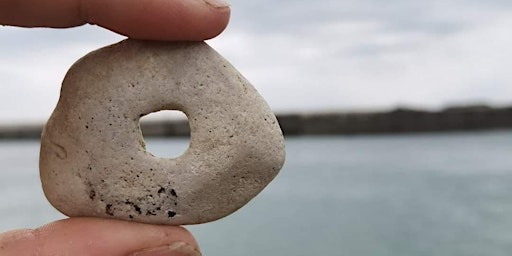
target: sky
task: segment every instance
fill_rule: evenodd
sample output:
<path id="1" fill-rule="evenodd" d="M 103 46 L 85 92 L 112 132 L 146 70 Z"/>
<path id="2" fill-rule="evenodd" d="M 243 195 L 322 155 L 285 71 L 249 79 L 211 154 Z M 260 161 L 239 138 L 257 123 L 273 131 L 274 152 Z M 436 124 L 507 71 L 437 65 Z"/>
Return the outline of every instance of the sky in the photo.
<path id="1" fill-rule="evenodd" d="M 508 0 L 439 0 L 421 1 L 399 0 L 319 0 L 315 1 L 293 0 L 267 0 L 251 1 L 233 0 L 232 5 L 232 19 L 225 32 L 208 43 L 231 62 L 258 90 L 276 113 L 303 112 L 387 110 L 397 107 L 437 109 L 452 105 L 483 103 L 496 106 L 512 105 L 512 1 Z M 69 67 L 78 59 L 92 50 L 120 41 L 123 37 L 98 27 L 88 25 L 71 29 L 28 29 L 0 26 L 0 124 L 36 123 L 45 121 L 50 115 L 58 100 L 61 81 Z"/>

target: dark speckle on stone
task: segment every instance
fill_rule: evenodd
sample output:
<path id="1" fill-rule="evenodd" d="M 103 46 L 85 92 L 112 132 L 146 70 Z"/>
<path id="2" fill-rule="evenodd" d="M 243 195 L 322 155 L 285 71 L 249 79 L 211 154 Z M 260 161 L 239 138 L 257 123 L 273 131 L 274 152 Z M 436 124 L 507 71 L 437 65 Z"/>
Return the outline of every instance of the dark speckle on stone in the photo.
<path id="1" fill-rule="evenodd" d="M 175 212 L 171 211 L 167 211 L 168 217 L 171 218 L 175 216 L 177 214 Z"/>
<path id="2" fill-rule="evenodd" d="M 132 202 L 128 201 L 126 201 L 125 204 L 130 205 L 133 207 L 134 207 L 135 211 L 139 214 L 142 214 L 142 211 L 140 207 L 136 204 Z"/>
<path id="3" fill-rule="evenodd" d="M 107 214 L 111 216 L 115 215 L 113 213 L 112 204 L 107 204 L 105 208 L 106 215 Z"/>
<path id="4" fill-rule="evenodd" d="M 96 195 L 96 193 L 94 189 L 91 189 L 89 192 L 89 197 L 91 200 L 95 200 L 94 199 Z"/>
<path id="5" fill-rule="evenodd" d="M 174 189 L 171 189 L 170 193 L 173 197 L 177 197 L 177 195 Z"/>
<path id="6" fill-rule="evenodd" d="M 158 191 L 159 195 L 161 193 L 165 193 L 165 188 L 161 187 L 160 188 Z"/>

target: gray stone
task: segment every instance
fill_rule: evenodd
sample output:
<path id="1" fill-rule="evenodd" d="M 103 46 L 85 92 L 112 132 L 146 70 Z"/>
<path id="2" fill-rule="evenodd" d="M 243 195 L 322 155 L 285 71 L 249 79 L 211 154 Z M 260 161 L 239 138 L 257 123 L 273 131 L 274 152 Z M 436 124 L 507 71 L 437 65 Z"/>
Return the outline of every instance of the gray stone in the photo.
<path id="1" fill-rule="evenodd" d="M 204 42 L 188 42 L 178 43 L 139 41 L 130 39 L 90 53 L 75 63 L 65 77 L 58 104 L 43 131 L 40 158 L 40 172 L 45 194 L 53 206 L 68 216 L 80 216 L 113 218 L 147 223 L 176 225 L 204 223 L 221 218 L 237 210 L 259 193 L 277 174 L 284 162 L 284 140 L 275 116 L 253 86 L 224 59 Z M 155 157 L 146 151 L 139 125 L 139 117 L 161 110 L 180 110 L 188 116 L 191 132 L 190 145 L 184 154 L 173 159 Z"/>

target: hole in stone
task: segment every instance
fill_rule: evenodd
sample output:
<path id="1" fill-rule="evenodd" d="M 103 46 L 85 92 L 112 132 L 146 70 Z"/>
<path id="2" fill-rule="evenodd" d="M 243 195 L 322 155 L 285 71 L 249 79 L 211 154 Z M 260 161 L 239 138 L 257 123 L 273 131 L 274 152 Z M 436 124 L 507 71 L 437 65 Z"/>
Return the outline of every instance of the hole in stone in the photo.
<path id="1" fill-rule="evenodd" d="M 140 125 L 147 151 L 153 155 L 158 157 L 171 158 L 176 158 L 183 154 L 189 146 L 190 136 L 190 128 L 188 120 L 185 114 L 181 111 L 167 110 L 163 110 L 157 112 L 151 113 L 140 118 Z"/>

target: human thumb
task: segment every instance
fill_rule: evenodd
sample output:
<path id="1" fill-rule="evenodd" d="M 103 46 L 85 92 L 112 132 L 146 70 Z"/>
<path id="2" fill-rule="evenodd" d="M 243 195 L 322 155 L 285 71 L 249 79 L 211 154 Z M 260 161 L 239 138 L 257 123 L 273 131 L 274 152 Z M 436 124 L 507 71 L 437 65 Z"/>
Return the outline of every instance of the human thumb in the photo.
<path id="1" fill-rule="evenodd" d="M 16 230 L 0 234 L 0 256 L 30 256 L 34 255 L 43 256 L 65 256 L 69 255 L 78 256 L 184 256 L 201 256 L 195 238 L 186 229 L 176 226 L 160 226 L 115 220 L 88 218 L 71 218 L 54 222 L 35 229 Z"/>

